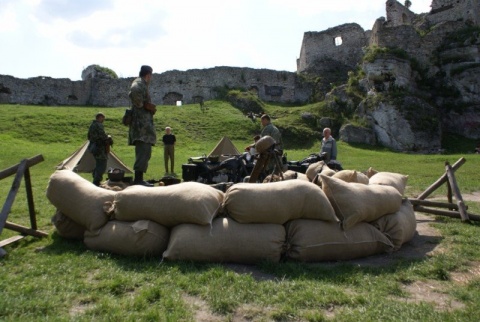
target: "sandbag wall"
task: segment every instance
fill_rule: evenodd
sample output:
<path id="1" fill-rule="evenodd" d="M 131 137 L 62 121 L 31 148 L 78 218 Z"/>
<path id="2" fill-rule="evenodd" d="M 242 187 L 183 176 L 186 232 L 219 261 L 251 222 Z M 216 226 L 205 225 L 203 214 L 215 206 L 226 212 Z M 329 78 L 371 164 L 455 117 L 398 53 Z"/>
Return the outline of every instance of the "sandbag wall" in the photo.
<path id="1" fill-rule="evenodd" d="M 132 256 L 157 256 L 169 260 L 187 260 L 207 262 L 226 262 L 251 264 L 264 260 L 277 262 L 284 258 L 308 262 L 351 259 L 396 250 L 413 237 L 416 229 L 416 223 L 413 208 L 392 183 L 405 187 L 406 177 L 398 174 L 380 173 L 383 177 L 376 181 L 362 176 L 363 183 L 347 182 L 337 172 L 330 177 L 317 171 L 317 184 L 299 179 L 262 184 L 241 183 L 234 185 L 225 193 L 210 186 L 194 182 L 151 188 L 136 185 L 117 192 L 97 187 L 70 170 L 60 170 L 51 175 L 46 195 L 57 211 L 52 220 L 60 236 L 72 239 L 82 239 L 87 247 L 92 250 Z"/>

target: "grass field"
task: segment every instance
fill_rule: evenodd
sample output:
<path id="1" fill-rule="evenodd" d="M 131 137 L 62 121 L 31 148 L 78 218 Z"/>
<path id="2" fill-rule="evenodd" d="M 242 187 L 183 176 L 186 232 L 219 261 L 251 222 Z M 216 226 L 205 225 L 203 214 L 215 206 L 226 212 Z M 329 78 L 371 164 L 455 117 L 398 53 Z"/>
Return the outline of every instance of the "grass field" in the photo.
<path id="1" fill-rule="evenodd" d="M 50 235 L 42 239 L 28 237 L 4 248 L 8 253 L 0 262 L 0 321 L 92 321 L 323 321 L 327 320 L 350 321 L 477 321 L 480 314 L 478 303 L 480 296 L 480 225 L 476 223 L 466 224 L 454 219 L 437 217 L 432 225 L 442 236 L 434 246 L 440 250 L 420 259 L 397 259 L 387 266 L 366 266 L 349 262 L 308 264 L 291 262 L 274 263 L 264 262 L 252 267 L 240 268 L 228 265 L 181 262 L 163 262 L 158 258 L 130 258 L 87 250 L 83 243 L 65 240 L 57 235 L 50 220 L 55 210 L 44 195 L 48 180 L 57 164 L 79 147 L 85 140 L 88 127 L 96 112 L 103 111 L 106 115 L 105 128 L 114 139 L 113 151 L 129 166 L 133 165 L 134 151 L 127 144 L 127 128 L 120 123 L 125 108 L 55 107 L 0 105 L 0 169 L 5 169 L 25 159 L 42 153 L 45 160 L 30 169 L 39 228 Z M 445 161 L 453 163 L 463 156 L 467 161 L 455 174 L 462 194 L 480 190 L 480 156 L 472 154 L 474 143 L 451 136 L 446 141 L 448 155 L 421 155 L 392 152 L 383 148 L 338 143 L 339 158 L 344 168 L 362 171 L 372 167 L 381 171 L 397 172 L 409 175 L 406 196 L 415 197 L 443 174 Z M 198 105 L 160 106 L 155 118 L 159 139 L 165 126 L 171 126 L 177 139 L 175 172 L 181 177 L 181 165 L 190 157 L 209 153 L 222 136 L 227 135 L 240 150 L 251 142 L 252 136 L 260 131 L 260 121 L 253 122 L 223 101 L 208 101 L 208 111 L 202 113 Z M 289 107 L 267 105 L 266 111 L 275 118 L 273 122 L 288 130 L 285 147 L 289 160 L 297 160 L 319 150 L 320 130 L 302 120 L 300 115 L 315 106 Z M 30 221 L 23 182 L 8 219 L 13 222 L 28 226 Z M 156 146 L 146 179 L 163 177 L 163 148 Z M 442 304 L 413 294 L 407 290 L 422 284 L 444 300 Z M 0 190 L 4 199 L 11 187 L 13 176 L 1 181 Z M 480 214 L 480 202 L 466 202 L 471 213 Z M 16 235 L 6 228 L 2 233 L 1 239 Z M 436 190 L 437 196 L 446 195 L 446 187 Z"/>

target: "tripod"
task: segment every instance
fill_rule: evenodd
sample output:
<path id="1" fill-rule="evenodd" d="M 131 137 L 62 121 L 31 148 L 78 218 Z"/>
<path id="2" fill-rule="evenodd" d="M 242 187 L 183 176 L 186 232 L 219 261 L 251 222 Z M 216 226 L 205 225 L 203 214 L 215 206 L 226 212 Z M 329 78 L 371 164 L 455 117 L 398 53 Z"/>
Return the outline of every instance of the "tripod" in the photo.
<path id="1" fill-rule="evenodd" d="M 283 181 L 283 175 L 281 157 L 280 152 L 274 149 L 275 145 L 273 145 L 265 151 L 259 154 L 259 156 L 250 176 L 249 183 L 256 183 L 257 180 L 260 174 L 265 171 L 268 166 L 273 159 L 273 170 L 271 174 L 270 183 L 273 178 L 273 174 L 279 174 Z"/>

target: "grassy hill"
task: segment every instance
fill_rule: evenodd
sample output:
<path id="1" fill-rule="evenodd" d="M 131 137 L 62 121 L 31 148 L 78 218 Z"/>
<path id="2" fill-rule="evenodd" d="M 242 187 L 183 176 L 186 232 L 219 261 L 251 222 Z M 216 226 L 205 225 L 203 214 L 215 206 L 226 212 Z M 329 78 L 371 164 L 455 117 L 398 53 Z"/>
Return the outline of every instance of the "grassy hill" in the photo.
<path id="1" fill-rule="evenodd" d="M 478 265 L 480 258 L 478 235 L 479 223 L 466 224 L 454 219 L 437 218 L 433 226 L 441 232 L 442 237 L 434 240 L 441 251 L 419 259 L 400 259 L 385 267 L 360 266 L 350 262 L 310 264 L 294 263 L 261 263 L 254 267 L 241 268 L 225 265 L 193 263 L 160 263 L 160 259 L 137 259 L 90 251 L 80 242 L 64 240 L 56 234 L 50 220 L 55 210 L 45 196 L 45 189 L 56 165 L 68 156 L 85 141 L 89 124 L 99 110 L 106 114 L 105 128 L 114 138 L 114 151 L 128 165 L 133 165 L 134 151 L 127 143 L 127 128 L 120 123 L 125 108 L 56 107 L 0 105 L 0 169 L 8 168 L 23 159 L 42 154 L 46 160 L 31 168 L 32 184 L 39 229 L 50 233 L 49 237 L 40 240 L 29 237 L 5 248 L 9 255 L 0 261 L 0 320 L 16 321 L 55 320 L 190 321 L 203 320 L 302 321 L 323 321 L 327 320 L 356 321 L 389 320 L 395 321 L 416 320 L 428 321 L 445 320 L 475 321 L 480 314 L 477 301 L 480 296 Z M 159 139 L 165 126 L 172 127 L 178 141 L 175 170 L 181 176 L 181 165 L 190 157 L 209 153 L 222 136 L 227 135 L 241 151 L 261 129 L 259 120 L 252 121 L 228 103 L 221 101 L 208 101 L 206 113 L 202 113 L 198 105 L 172 106 L 159 106 L 155 119 Z M 471 154 L 470 142 L 451 136 L 448 144 L 457 149 L 446 155 L 418 155 L 392 152 L 384 148 L 338 143 L 339 159 L 346 169 L 367 170 L 370 166 L 381 171 L 397 172 L 409 175 L 406 195 L 412 197 L 424 190 L 444 173 L 444 161 L 452 163 L 464 156 L 468 161 L 455 173 L 461 192 L 466 193 L 480 190 L 479 180 L 480 156 Z M 322 111 L 319 105 L 296 107 L 266 105 L 265 109 L 283 131 L 289 160 L 297 160 L 319 150 L 321 129 L 301 118 L 302 113 Z M 405 289 L 411 285 L 434 285 L 442 296 L 462 305 L 439 307 L 427 301 L 416 301 Z M 28 211 L 23 181 L 8 220 L 28 226 Z M 163 149 L 158 144 L 154 151 L 147 177 L 163 177 Z M 0 194 L 7 197 L 13 177 L 1 180 Z M 480 203 L 468 202 L 469 212 L 480 214 Z M 0 240 L 17 234 L 5 228 Z M 435 194 L 446 195 L 446 187 L 442 187 Z M 469 276 L 460 284 L 454 277 Z"/>

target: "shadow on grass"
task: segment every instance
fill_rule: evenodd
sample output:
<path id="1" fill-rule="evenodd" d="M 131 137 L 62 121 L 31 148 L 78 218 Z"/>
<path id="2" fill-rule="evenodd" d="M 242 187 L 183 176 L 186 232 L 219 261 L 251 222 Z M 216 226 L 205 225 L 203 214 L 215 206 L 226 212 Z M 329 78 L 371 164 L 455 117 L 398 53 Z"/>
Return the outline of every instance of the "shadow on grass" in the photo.
<path id="1" fill-rule="evenodd" d="M 347 282 L 352 279 L 352 275 L 359 274 L 370 274 L 374 275 L 388 273 L 395 273 L 406 270 L 411 267 L 428 260 L 430 255 L 443 239 L 429 224 L 433 222 L 441 225 L 443 221 L 438 221 L 426 216 L 419 216 L 417 220 L 417 232 L 412 240 L 406 243 L 396 252 L 389 254 L 380 254 L 367 257 L 343 261 L 336 261 L 309 263 L 298 262 L 290 260 L 284 260 L 280 263 L 264 261 L 254 265 L 247 265 L 235 263 L 207 263 L 187 261 L 178 261 L 172 262 L 163 260 L 159 257 L 135 257 L 88 250 L 81 240 L 70 240 L 63 238 L 54 232 L 51 237 L 51 243 L 41 249 L 43 253 L 50 254 L 63 254 L 68 253 L 78 255 L 90 255 L 98 260 L 107 260 L 114 263 L 126 271 L 154 270 L 160 273 L 174 270 L 182 274 L 193 274 L 202 273 L 212 270 L 218 270 L 233 271 L 238 274 L 249 275 L 257 281 L 277 281 L 302 279 L 317 280 L 328 282 Z"/>

